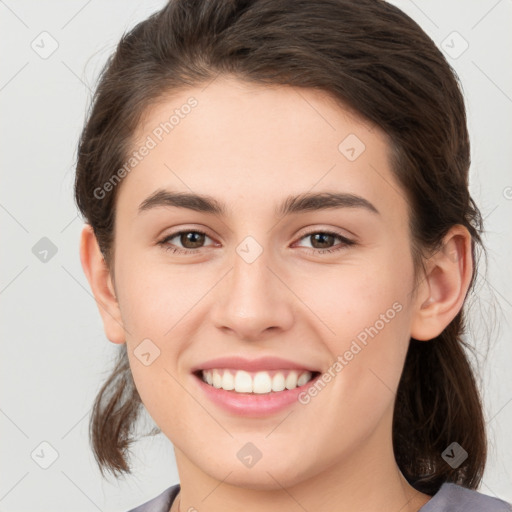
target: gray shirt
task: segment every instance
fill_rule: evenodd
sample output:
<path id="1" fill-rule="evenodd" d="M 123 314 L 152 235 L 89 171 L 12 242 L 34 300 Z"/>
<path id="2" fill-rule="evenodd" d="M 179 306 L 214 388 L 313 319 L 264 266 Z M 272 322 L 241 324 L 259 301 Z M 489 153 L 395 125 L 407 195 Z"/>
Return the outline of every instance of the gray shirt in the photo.
<path id="1" fill-rule="evenodd" d="M 452 483 L 444 483 L 439 490 L 418 512 L 512 512 L 512 505 L 500 499 L 488 496 Z M 168 512 L 180 489 L 179 483 L 168 488 L 159 495 L 147 502 L 127 512 Z"/>

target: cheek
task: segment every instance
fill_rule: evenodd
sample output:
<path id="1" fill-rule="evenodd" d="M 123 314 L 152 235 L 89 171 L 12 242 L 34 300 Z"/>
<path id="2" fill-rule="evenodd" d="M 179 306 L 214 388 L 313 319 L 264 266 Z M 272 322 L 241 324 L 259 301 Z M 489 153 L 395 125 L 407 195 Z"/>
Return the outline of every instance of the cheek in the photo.
<path id="1" fill-rule="evenodd" d="M 119 285 L 120 306 L 124 324 L 130 338 L 135 342 L 142 336 L 154 339 L 158 343 L 169 337 L 173 328 L 181 322 L 192 308 L 208 290 L 207 280 L 203 279 L 199 271 L 192 272 L 190 268 L 185 266 L 167 265 L 146 256 L 133 254 L 129 256 L 119 258 L 116 262 L 116 275 Z M 211 276 L 212 283 L 215 276 Z"/>
<path id="2" fill-rule="evenodd" d="M 410 305 L 409 286 L 412 282 L 412 263 L 405 261 L 394 261 L 392 257 L 381 260 L 379 265 L 366 265 L 364 271 L 360 268 L 346 269 L 345 274 L 330 280 L 331 293 L 315 299 L 315 307 L 334 333 L 324 338 L 332 357 L 333 390 L 340 398 L 340 403 L 350 404 L 351 415 L 369 416 L 379 416 L 393 399 L 401 374 L 410 337 Z"/>
<path id="3" fill-rule="evenodd" d="M 170 425 L 180 420 L 171 412 L 177 408 L 183 412 L 190 406 L 182 386 L 177 382 L 183 377 L 179 363 L 198 325 L 197 318 L 193 315 L 200 310 L 200 300 L 212 286 L 209 282 L 215 282 L 217 275 L 203 276 L 197 271 L 185 266 L 181 269 L 175 265 L 165 265 L 133 254 L 129 257 L 120 258 L 116 263 L 116 275 L 119 281 L 120 306 L 124 325 L 127 332 L 126 340 L 131 370 L 135 384 L 143 402 L 149 413 L 158 425 Z M 161 406 L 167 403 L 169 407 Z"/>
<path id="4" fill-rule="evenodd" d="M 380 254 L 371 261 L 335 268 L 321 277 L 312 275 L 309 283 L 302 287 L 303 297 L 307 297 L 307 305 L 328 325 L 331 335 L 325 338 L 335 351 L 343 350 L 347 341 L 358 337 L 363 341 L 368 335 L 368 329 L 375 333 L 374 327 L 385 335 L 405 316 L 402 312 L 408 307 L 411 299 L 408 294 L 412 280 L 412 269 L 407 261 L 397 261 L 393 255 Z"/>

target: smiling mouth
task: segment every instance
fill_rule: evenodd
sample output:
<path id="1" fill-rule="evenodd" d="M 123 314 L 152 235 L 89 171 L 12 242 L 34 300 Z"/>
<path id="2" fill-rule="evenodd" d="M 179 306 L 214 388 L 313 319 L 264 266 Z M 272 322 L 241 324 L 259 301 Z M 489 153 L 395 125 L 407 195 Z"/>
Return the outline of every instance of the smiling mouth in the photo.
<path id="1" fill-rule="evenodd" d="M 193 374 L 207 384 L 215 388 L 236 393 L 251 394 L 265 394 L 276 393 L 288 390 L 292 390 L 305 385 L 318 376 L 321 373 L 302 370 L 293 370 L 287 369 L 251 372 L 240 370 L 223 368 L 221 369 L 215 369 L 199 370 Z"/>

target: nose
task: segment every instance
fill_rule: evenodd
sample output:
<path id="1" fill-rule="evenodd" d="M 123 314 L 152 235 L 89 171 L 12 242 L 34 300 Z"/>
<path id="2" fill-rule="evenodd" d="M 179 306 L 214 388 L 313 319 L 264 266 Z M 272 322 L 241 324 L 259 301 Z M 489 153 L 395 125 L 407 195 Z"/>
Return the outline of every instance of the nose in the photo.
<path id="1" fill-rule="evenodd" d="M 216 288 L 215 304 L 211 310 L 212 320 L 215 326 L 241 340 L 252 341 L 264 340 L 290 328 L 294 322 L 293 294 L 286 285 L 286 276 L 282 276 L 276 266 L 268 259 L 265 251 L 251 264 L 237 254 L 233 259 L 233 267 L 225 276 Z"/>

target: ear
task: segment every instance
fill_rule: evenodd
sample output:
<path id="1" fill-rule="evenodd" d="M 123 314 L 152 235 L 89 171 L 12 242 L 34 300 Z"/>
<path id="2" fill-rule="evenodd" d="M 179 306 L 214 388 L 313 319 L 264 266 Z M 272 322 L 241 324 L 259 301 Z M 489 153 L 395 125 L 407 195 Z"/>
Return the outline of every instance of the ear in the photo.
<path id="1" fill-rule="evenodd" d="M 444 238 L 442 247 L 428 259 L 426 267 L 426 274 L 417 291 L 411 327 L 411 337 L 418 340 L 426 341 L 435 338 L 446 328 L 462 307 L 470 284 L 473 268 L 473 262 L 471 244 L 472 240 L 469 232 L 463 225 L 457 225 L 452 227 Z"/>
<path id="2" fill-rule="evenodd" d="M 99 309 L 102 319 L 106 336 L 111 342 L 121 344 L 125 342 L 125 332 L 119 306 L 112 281 L 111 276 L 93 230 L 89 224 L 85 224 L 81 234 L 80 247 L 80 256 L 82 267 L 86 276 Z"/>

